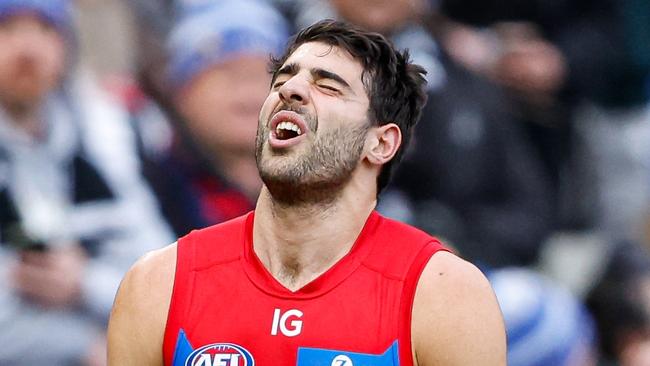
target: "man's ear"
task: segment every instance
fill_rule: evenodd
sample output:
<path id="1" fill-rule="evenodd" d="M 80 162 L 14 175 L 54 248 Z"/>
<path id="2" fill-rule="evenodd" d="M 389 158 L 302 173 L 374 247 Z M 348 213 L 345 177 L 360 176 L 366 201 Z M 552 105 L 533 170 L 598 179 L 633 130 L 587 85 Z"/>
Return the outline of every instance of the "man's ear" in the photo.
<path id="1" fill-rule="evenodd" d="M 370 163 L 378 165 L 382 165 L 385 164 L 393 158 L 397 152 L 401 144 L 402 137 L 400 128 L 394 123 L 389 123 L 384 125 L 372 128 L 369 134 L 370 144 L 367 154 L 367 158 Z"/>

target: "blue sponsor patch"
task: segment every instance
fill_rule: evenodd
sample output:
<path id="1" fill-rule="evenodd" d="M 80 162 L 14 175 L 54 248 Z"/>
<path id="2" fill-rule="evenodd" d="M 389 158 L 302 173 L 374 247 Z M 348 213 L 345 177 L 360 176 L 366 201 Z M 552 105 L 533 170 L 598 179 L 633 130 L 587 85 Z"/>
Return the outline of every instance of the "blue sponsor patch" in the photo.
<path id="1" fill-rule="evenodd" d="M 399 366 L 399 360 L 398 343 L 396 340 L 390 348 L 381 355 L 377 355 L 315 348 L 310 348 L 300 347 L 298 351 L 297 366 Z"/>

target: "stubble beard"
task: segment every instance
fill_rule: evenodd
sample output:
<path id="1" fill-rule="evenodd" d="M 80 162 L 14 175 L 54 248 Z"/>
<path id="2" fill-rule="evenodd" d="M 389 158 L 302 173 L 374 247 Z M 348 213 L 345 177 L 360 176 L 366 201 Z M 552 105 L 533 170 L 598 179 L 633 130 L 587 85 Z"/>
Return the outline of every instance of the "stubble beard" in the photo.
<path id="1" fill-rule="evenodd" d="M 265 124 L 260 122 L 256 139 L 256 159 L 259 173 L 262 180 L 269 191 L 275 203 L 285 206 L 300 207 L 319 205 L 327 206 L 336 201 L 343 189 L 351 179 L 353 173 L 359 162 L 363 149 L 368 126 L 348 127 L 340 126 L 331 131 L 317 133 L 308 150 L 302 153 L 274 151 L 270 154 L 264 154 L 264 149 L 268 142 L 269 131 Z M 282 158 L 282 162 L 271 163 L 271 159 L 277 160 Z M 310 126 L 317 125 L 312 121 L 307 121 Z"/>

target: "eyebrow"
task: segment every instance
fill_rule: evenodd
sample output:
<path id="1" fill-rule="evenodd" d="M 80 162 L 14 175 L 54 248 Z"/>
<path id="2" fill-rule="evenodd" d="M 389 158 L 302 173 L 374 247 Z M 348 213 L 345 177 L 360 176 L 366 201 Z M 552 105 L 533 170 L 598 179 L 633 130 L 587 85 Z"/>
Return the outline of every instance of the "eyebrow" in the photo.
<path id="1" fill-rule="evenodd" d="M 287 75 L 292 76 L 296 75 L 299 70 L 299 68 L 297 64 L 293 63 L 289 63 L 281 67 L 276 73 L 273 82 L 278 76 L 283 75 Z"/>
<path id="2" fill-rule="evenodd" d="M 342 77 L 335 73 L 324 69 L 318 68 L 313 68 L 309 71 L 315 79 L 329 79 L 334 81 L 340 84 L 347 89 L 353 92 L 352 88 Z M 279 76 L 284 75 L 294 76 L 299 72 L 300 66 L 295 63 L 290 63 L 281 67 L 277 72 L 273 81 Z"/>
<path id="3" fill-rule="evenodd" d="M 349 84 L 341 77 L 337 74 L 323 69 L 317 68 L 315 68 L 311 70 L 312 75 L 317 77 L 319 79 L 329 79 L 334 81 L 340 84 L 346 88 L 350 90 L 351 90 L 351 88 Z"/>

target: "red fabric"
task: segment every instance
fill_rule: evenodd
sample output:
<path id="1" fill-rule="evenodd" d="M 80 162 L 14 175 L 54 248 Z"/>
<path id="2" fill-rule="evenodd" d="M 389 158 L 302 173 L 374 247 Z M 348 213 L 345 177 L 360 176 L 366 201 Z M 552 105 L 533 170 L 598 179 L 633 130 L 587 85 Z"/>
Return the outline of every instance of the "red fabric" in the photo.
<path id="1" fill-rule="evenodd" d="M 148 98 L 144 92 L 140 88 L 136 80 L 128 75 L 113 74 L 115 75 L 110 75 L 102 80 L 102 86 L 108 91 L 109 95 L 116 97 L 121 104 L 130 112 L 138 111 L 142 106 L 148 102 Z"/>
<path id="2" fill-rule="evenodd" d="M 217 223 L 226 221 L 242 215 L 249 211 L 254 207 L 249 198 L 244 195 L 241 191 L 225 185 L 212 175 L 198 177 L 195 182 L 200 204 L 202 216 L 210 223 Z"/>
<path id="3" fill-rule="evenodd" d="M 395 340 L 399 340 L 400 366 L 412 366 L 410 333 L 411 311 L 416 284 L 423 268 L 434 253 L 445 249 L 436 239 L 410 226 L 385 218 L 374 211 L 369 217 L 358 239 L 349 253 L 325 273 L 296 292 L 289 291 L 271 276 L 252 250 L 252 232 L 254 216 L 253 211 L 245 216 L 205 229 L 193 232 L 179 240 L 176 275 L 165 335 L 163 352 L 166 365 L 171 365 L 179 331 L 183 329 L 194 349 L 213 343 L 230 343 L 239 345 L 250 351 L 257 365 L 296 365 L 297 347 L 310 347 L 376 354 L 384 353 Z M 300 334 L 290 337 L 278 332 L 276 336 L 271 334 L 277 308 L 281 314 L 293 309 L 302 311 L 302 317 L 289 319 L 303 321 Z"/>

